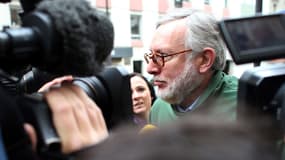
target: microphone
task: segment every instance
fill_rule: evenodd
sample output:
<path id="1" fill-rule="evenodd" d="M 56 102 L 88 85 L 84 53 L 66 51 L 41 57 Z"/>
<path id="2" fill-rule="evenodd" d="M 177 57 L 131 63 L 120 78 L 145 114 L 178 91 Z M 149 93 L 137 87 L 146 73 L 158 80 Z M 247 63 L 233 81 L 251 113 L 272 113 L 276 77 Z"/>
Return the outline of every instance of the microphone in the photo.
<path id="1" fill-rule="evenodd" d="M 146 124 L 139 132 L 139 134 L 143 134 L 155 131 L 159 130 L 158 129 L 155 125 L 151 124 Z"/>
<path id="2" fill-rule="evenodd" d="M 0 67 L 9 72 L 17 71 L 21 67 L 31 65 L 49 73 L 58 75 L 60 76 L 70 74 L 77 76 L 90 76 L 101 71 L 105 59 L 109 56 L 111 51 L 113 48 L 114 32 L 112 24 L 108 17 L 98 11 L 94 8 L 85 0 L 46 0 L 39 3 L 34 11 L 24 15 L 22 19 L 22 27 L 17 29 L 11 29 L 9 28 L 0 33 Z"/>

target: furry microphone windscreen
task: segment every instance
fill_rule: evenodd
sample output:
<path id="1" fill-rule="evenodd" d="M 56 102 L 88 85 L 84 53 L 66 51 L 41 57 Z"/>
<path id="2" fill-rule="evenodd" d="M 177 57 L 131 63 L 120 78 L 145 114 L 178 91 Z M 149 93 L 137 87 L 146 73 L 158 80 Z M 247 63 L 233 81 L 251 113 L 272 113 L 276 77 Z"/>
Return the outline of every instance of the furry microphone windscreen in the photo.
<path id="1" fill-rule="evenodd" d="M 78 76 L 89 76 L 98 73 L 103 68 L 103 63 L 110 54 L 113 48 L 114 38 L 114 31 L 113 26 L 108 17 L 94 8 L 85 0 L 45 0 L 38 4 L 36 11 L 47 13 L 51 18 L 54 24 L 56 30 L 61 38 L 60 43 L 60 49 L 58 54 L 60 58 L 58 65 L 55 70 L 57 74 L 70 74 Z"/>

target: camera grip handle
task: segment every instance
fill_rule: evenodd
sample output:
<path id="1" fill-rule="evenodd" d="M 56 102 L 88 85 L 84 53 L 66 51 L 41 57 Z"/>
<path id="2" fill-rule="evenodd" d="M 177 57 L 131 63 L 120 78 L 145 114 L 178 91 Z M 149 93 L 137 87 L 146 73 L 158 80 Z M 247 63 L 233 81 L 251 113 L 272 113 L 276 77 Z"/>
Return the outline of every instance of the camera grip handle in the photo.
<path id="1" fill-rule="evenodd" d="M 48 105 L 40 93 L 36 93 L 29 95 L 25 95 L 22 102 L 20 108 L 22 114 L 23 112 L 24 120 L 27 122 L 31 124 L 35 128 L 37 135 L 38 142 L 37 143 L 37 149 L 38 151 L 43 153 L 48 152 L 60 152 L 60 139 L 58 135 L 52 122 L 50 109 L 49 109 Z"/>

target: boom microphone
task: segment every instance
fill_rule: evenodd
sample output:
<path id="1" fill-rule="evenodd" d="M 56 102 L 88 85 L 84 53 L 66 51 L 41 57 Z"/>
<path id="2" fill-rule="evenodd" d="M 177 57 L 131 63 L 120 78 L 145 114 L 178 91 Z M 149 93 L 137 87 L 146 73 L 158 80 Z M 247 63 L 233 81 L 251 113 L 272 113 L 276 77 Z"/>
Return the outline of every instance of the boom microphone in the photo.
<path id="1" fill-rule="evenodd" d="M 114 32 L 112 24 L 108 18 L 94 8 L 93 9 L 86 0 L 45 0 L 37 4 L 35 11 L 29 13 L 22 18 L 23 27 L 16 29 L 6 29 L 0 33 L 0 67 L 7 71 L 7 72 L 16 71 L 21 67 L 28 65 L 31 65 L 48 72 L 52 74 L 61 75 L 71 74 L 78 76 L 89 76 L 99 72 L 102 68 L 103 62 L 110 53 L 113 47 Z"/>

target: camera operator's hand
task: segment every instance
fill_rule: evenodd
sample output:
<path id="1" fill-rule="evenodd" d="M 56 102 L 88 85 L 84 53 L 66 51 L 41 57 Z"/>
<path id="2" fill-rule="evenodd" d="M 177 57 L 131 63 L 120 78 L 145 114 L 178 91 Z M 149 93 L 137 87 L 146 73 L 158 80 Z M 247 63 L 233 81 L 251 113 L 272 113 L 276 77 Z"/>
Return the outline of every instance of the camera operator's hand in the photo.
<path id="1" fill-rule="evenodd" d="M 61 140 L 62 150 L 63 153 L 69 153 L 87 146 L 98 143 L 105 139 L 108 135 L 107 127 L 104 120 L 103 115 L 100 109 L 87 95 L 81 88 L 75 85 L 71 84 L 64 84 L 58 88 L 54 88 L 50 89 L 50 91 L 45 93 L 44 95 L 50 107 L 52 112 L 53 122 Z"/>
<path id="2" fill-rule="evenodd" d="M 59 85 L 63 82 L 66 81 L 71 81 L 73 80 L 73 76 L 69 75 L 65 76 L 64 76 L 56 78 L 51 81 L 44 84 L 38 91 L 39 92 L 44 92 L 46 91 L 51 87 Z"/>
<path id="3" fill-rule="evenodd" d="M 92 145 L 96 144 L 102 141 L 108 137 L 108 132 L 103 115 L 100 109 L 87 95 L 81 88 L 77 86 L 70 83 L 63 83 L 59 88 L 51 87 L 48 91 L 43 94 L 51 110 L 53 122 L 61 141 L 62 149 L 62 153 L 69 153 L 83 148 Z"/>

